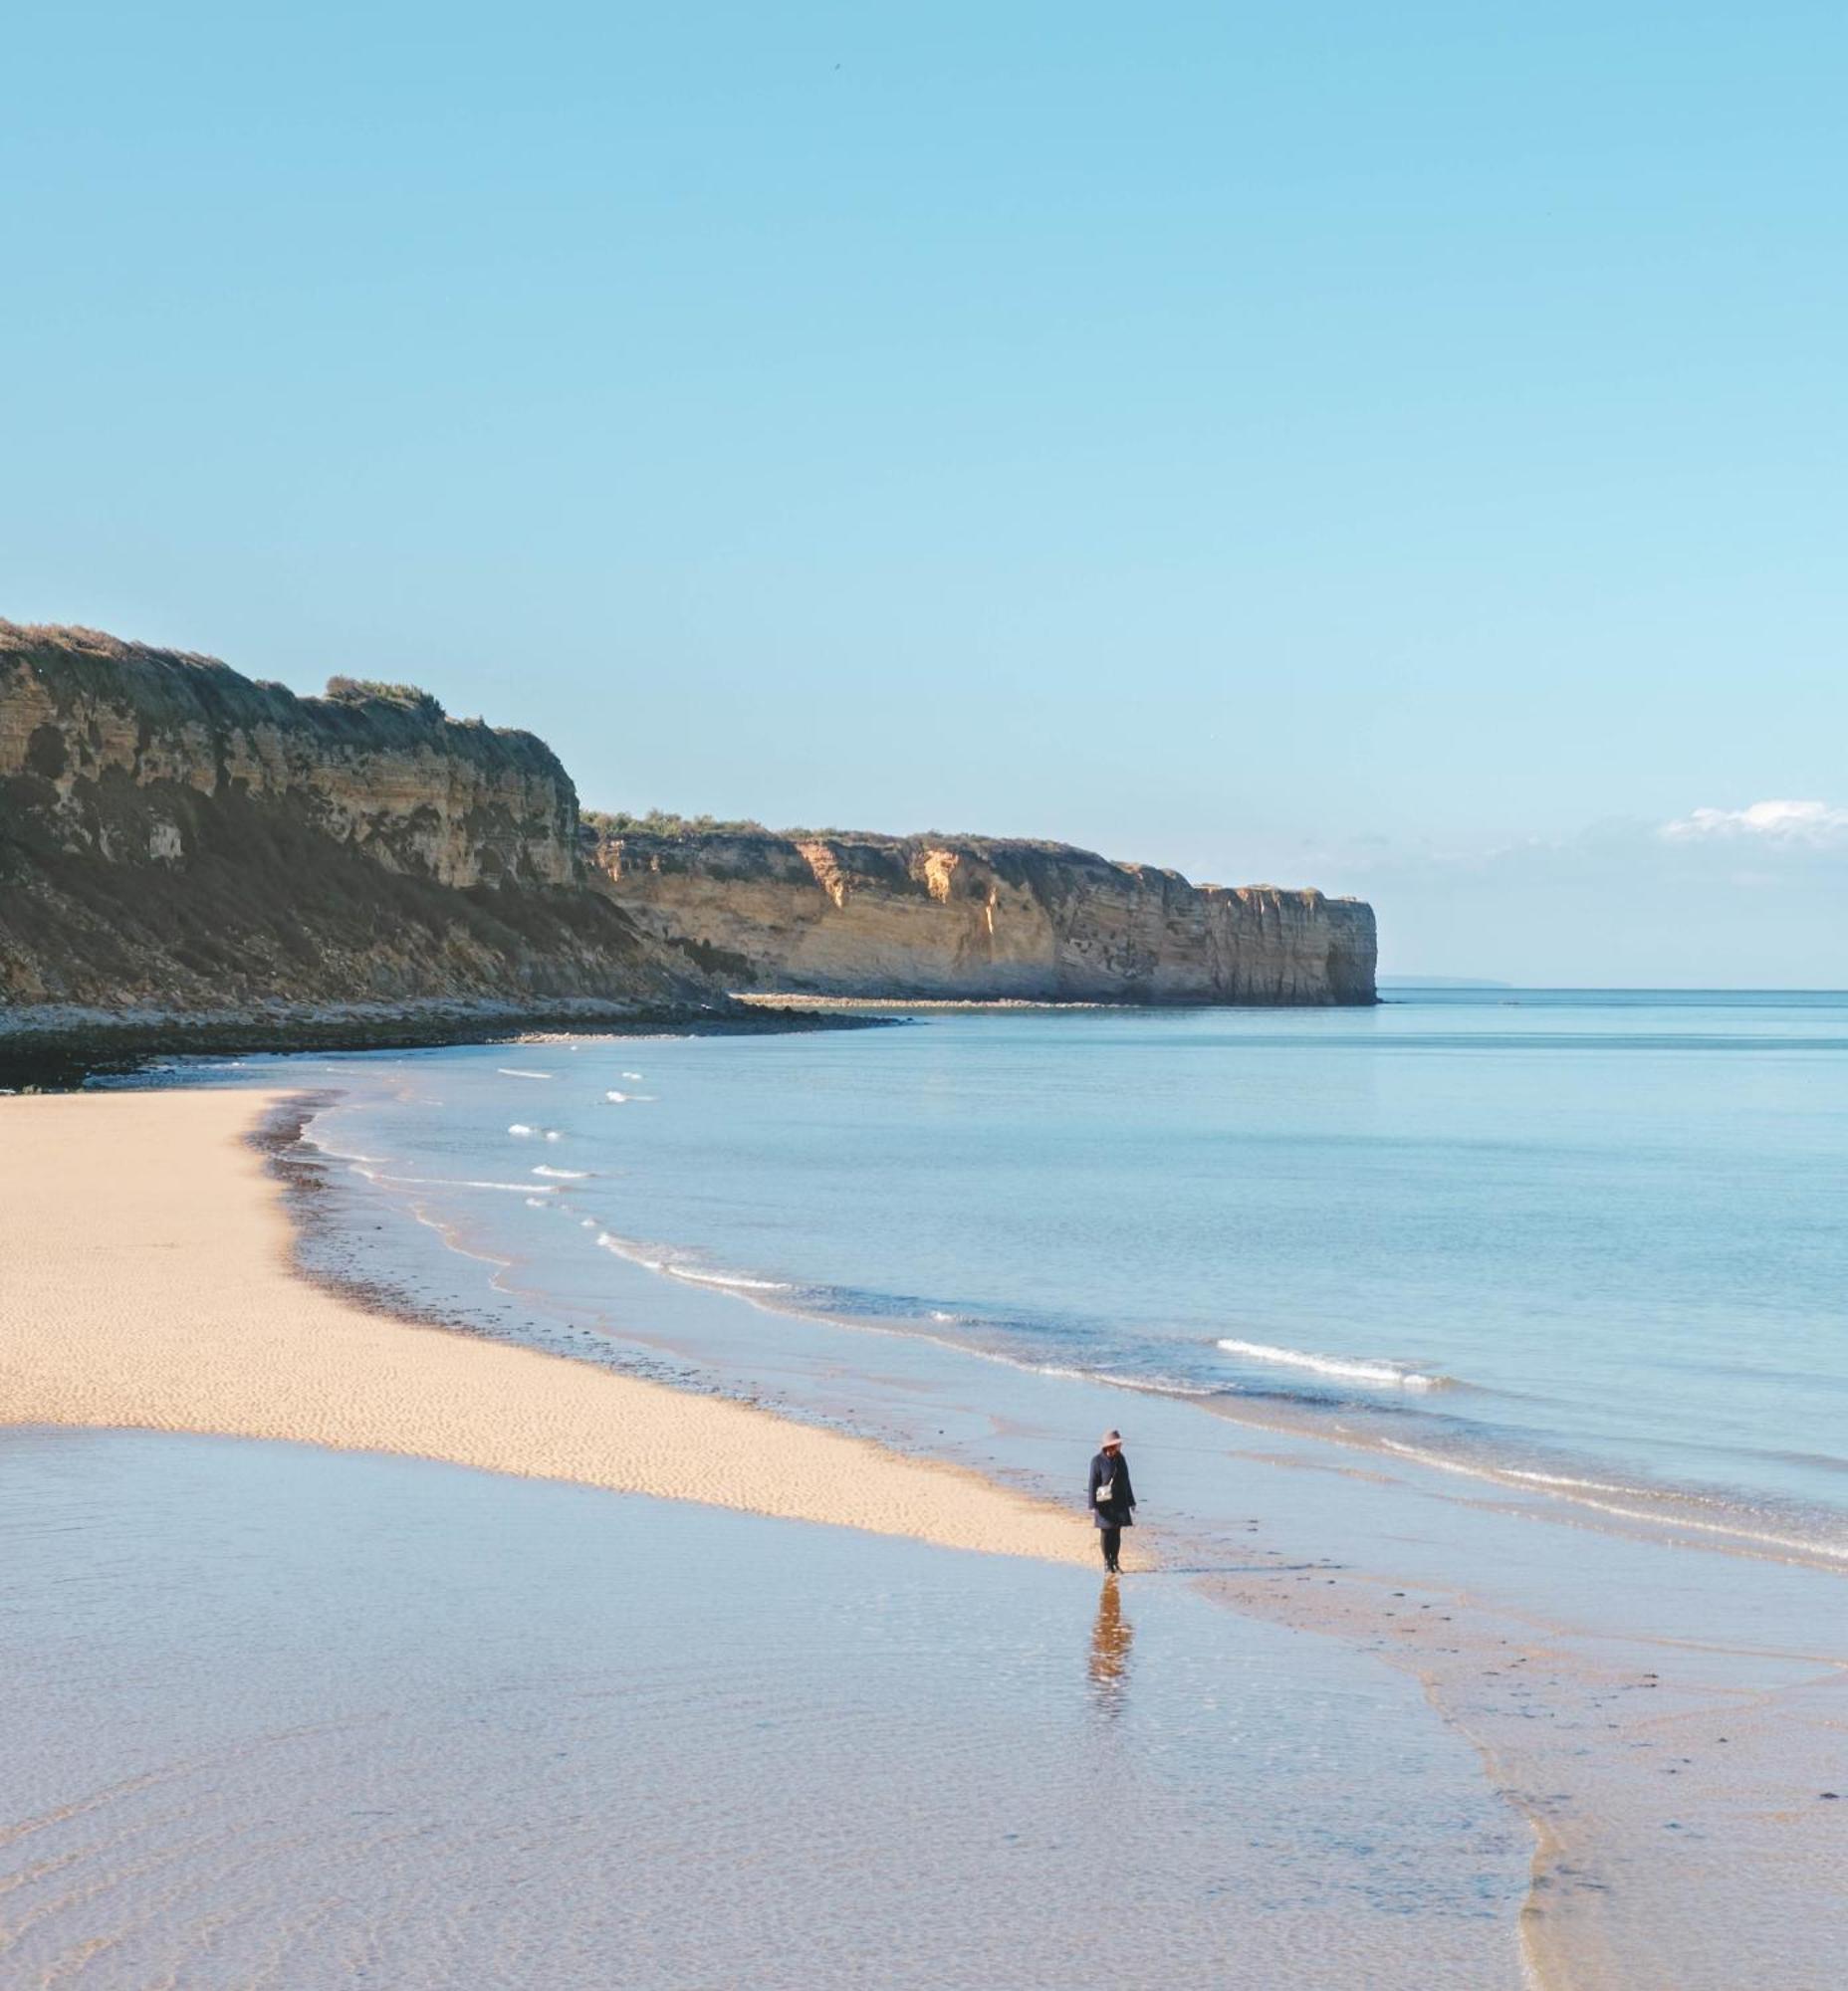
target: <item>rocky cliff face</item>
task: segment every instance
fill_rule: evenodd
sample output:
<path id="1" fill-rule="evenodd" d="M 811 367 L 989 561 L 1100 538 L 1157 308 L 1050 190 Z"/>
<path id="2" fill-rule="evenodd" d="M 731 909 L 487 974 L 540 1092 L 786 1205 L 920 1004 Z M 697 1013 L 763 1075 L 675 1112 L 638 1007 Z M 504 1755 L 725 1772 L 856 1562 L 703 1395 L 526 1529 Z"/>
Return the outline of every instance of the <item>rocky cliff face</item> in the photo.
<path id="1" fill-rule="evenodd" d="M 1226 890 L 1057 845 L 965 838 L 584 831 L 570 776 L 533 736 L 448 719 L 433 699 L 409 689 L 335 681 L 324 699 L 246 680 L 222 664 L 72 629 L 24 629 L 0 621 L 0 1039 L 113 1027 L 155 1033 L 204 1021 L 240 1027 L 219 1041 L 304 1041 L 331 1019 L 418 1019 L 419 1034 L 469 1018 L 723 1012 L 728 987 L 847 996 L 1194 1002 L 1331 1003 L 1373 1000 L 1374 929 L 1364 904 L 1263 887 Z"/>
<path id="2" fill-rule="evenodd" d="M 721 999 L 697 967 L 639 934 L 610 899 L 583 884 L 576 790 L 555 755 L 533 736 L 448 720 L 434 701 L 412 691 L 335 682 L 327 699 L 300 699 L 281 686 L 252 683 L 216 661 L 133 646 L 91 631 L 0 626 L 0 1027 L 56 1022 L 60 1010 L 180 1016 L 347 1003 L 382 1008 L 487 1003 L 520 1011 L 558 1002 L 687 1007 Z"/>
<path id="3" fill-rule="evenodd" d="M 1039 999 L 1149 1003 L 1360 1004 L 1375 1000 L 1376 936 L 1371 907 L 1309 891 L 1192 885 L 1178 873 L 1112 861 L 1068 846 L 976 838 L 844 836 L 713 831 L 650 835 L 610 827 L 594 839 L 594 863 L 616 903 L 642 927 L 737 988 L 836 996 Z"/>

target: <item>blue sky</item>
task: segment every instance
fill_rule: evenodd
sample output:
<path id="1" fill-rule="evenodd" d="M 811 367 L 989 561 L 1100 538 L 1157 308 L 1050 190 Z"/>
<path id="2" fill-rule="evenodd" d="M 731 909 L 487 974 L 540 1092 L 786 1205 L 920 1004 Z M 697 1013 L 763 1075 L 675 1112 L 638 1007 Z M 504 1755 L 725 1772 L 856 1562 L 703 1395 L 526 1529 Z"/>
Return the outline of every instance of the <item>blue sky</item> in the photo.
<path id="1" fill-rule="evenodd" d="M 1264 877 L 1373 897 L 1389 969 L 1551 981 L 1848 985 L 1848 565 L 1841 551 L 1848 458 L 1848 13 L 1827 5 L 996 6 L 48 7 L 10 10 L 0 186 L 8 296 L 0 318 L 0 611 L 196 647 L 307 691 L 335 671 L 417 679 L 457 711 L 534 727 L 563 751 L 587 801 L 802 822 L 1050 834 L 1233 882 Z"/>

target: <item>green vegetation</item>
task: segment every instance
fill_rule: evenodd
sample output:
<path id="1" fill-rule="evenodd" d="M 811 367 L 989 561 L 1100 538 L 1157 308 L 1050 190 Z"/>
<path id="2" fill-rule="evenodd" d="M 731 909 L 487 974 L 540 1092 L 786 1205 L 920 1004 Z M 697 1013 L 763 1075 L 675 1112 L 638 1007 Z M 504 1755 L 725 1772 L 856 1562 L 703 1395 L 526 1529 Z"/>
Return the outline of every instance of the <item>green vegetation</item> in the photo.
<path id="1" fill-rule="evenodd" d="M 446 716 L 443 707 L 434 696 L 411 684 L 359 679 L 337 674 L 328 680 L 325 696 L 332 701 L 350 704 L 382 702 L 410 709 L 428 718 L 439 720 Z"/>
<path id="2" fill-rule="evenodd" d="M 1033 838 L 997 838 L 969 832 L 925 831 L 897 834 L 829 827 L 793 826 L 773 829 L 754 819 L 722 819 L 706 814 L 691 817 L 654 808 L 643 812 L 582 810 L 579 817 L 585 828 L 596 837 L 642 836 L 684 841 L 709 836 L 759 837 L 788 842 L 821 841 L 876 850 L 901 850 L 920 845 L 942 845 L 988 859 L 1026 854 L 1103 863 L 1094 854 L 1057 841 Z"/>
<path id="3" fill-rule="evenodd" d="M 749 819 L 720 819 L 708 814 L 688 817 L 672 812 L 652 808 L 639 814 L 624 810 L 610 811 L 584 810 L 580 819 L 598 836 L 643 835 L 670 838 L 717 834 L 766 836 L 772 834 L 762 822 Z"/>

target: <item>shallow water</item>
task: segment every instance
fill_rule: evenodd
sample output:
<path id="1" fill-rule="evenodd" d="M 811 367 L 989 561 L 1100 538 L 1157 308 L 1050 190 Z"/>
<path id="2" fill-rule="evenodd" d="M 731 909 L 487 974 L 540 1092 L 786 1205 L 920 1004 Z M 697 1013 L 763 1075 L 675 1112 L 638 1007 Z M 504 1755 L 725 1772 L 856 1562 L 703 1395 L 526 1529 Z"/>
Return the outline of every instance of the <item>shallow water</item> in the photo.
<path id="1" fill-rule="evenodd" d="M 1481 1783 L 1472 1751 L 1433 1725 L 1416 1688 L 1325 1642 L 1231 1618 L 1175 1580 L 1106 1587 L 1089 1574 L 415 1462 L 155 1435 L 0 1433 L 0 1977 L 11 1987 L 398 1987 L 1015 1986 L 1510 1986 L 1527 1835 Z"/>
<path id="2" fill-rule="evenodd" d="M 366 1155 L 380 1190 L 463 1226 L 537 1289 L 594 1296 L 599 1250 L 778 1308 L 949 1340 L 1008 1360 L 1203 1396 L 1374 1446 L 1397 1445 L 1600 1502 L 1687 1495 L 1683 1517 L 1848 1556 L 1848 1259 L 1839 1213 L 1848 1174 L 1848 997 L 1508 994 L 1400 1000 L 1372 1011 L 940 1014 L 888 1031 L 725 1039 L 445 1050 L 398 1062 L 398 1090 L 316 1130 Z"/>
<path id="3" fill-rule="evenodd" d="M 1532 1967 L 1573 1991 L 1735 1991 L 1745 1961 L 1761 1983 L 1828 1985 L 1848 1913 L 1826 1877 L 1847 1853 L 1848 1726 L 1847 1508 L 1835 1416 L 1848 1380 L 1835 1194 L 1848 1135 L 1842 998 L 1519 998 L 1496 996 L 1354 1012 L 946 1015 L 894 1030 L 743 1040 L 577 1040 L 387 1056 L 242 1062 L 239 1079 L 329 1087 L 307 1134 L 323 1161 L 310 1261 L 485 1331 L 824 1421 L 1074 1501 L 1097 1430 L 1125 1428 L 1144 1504 L 1139 1545 L 1252 1618 L 1318 1630 L 1416 1679 L 1536 1833 L 1540 1859 L 1522 1929 Z"/>

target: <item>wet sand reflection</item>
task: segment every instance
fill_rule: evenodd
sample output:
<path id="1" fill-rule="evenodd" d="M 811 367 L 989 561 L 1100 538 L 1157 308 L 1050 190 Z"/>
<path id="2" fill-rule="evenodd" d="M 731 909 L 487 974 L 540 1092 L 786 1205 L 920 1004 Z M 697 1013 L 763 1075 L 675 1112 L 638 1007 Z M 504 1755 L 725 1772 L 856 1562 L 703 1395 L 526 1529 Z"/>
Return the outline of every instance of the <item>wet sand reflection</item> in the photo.
<path id="1" fill-rule="evenodd" d="M 1121 1712 L 1125 1703 L 1134 1636 L 1133 1624 L 1122 1615 L 1119 1581 L 1113 1575 L 1105 1578 L 1092 1631 L 1088 1667 L 1093 1701 L 1100 1713 L 1113 1717 Z"/>

